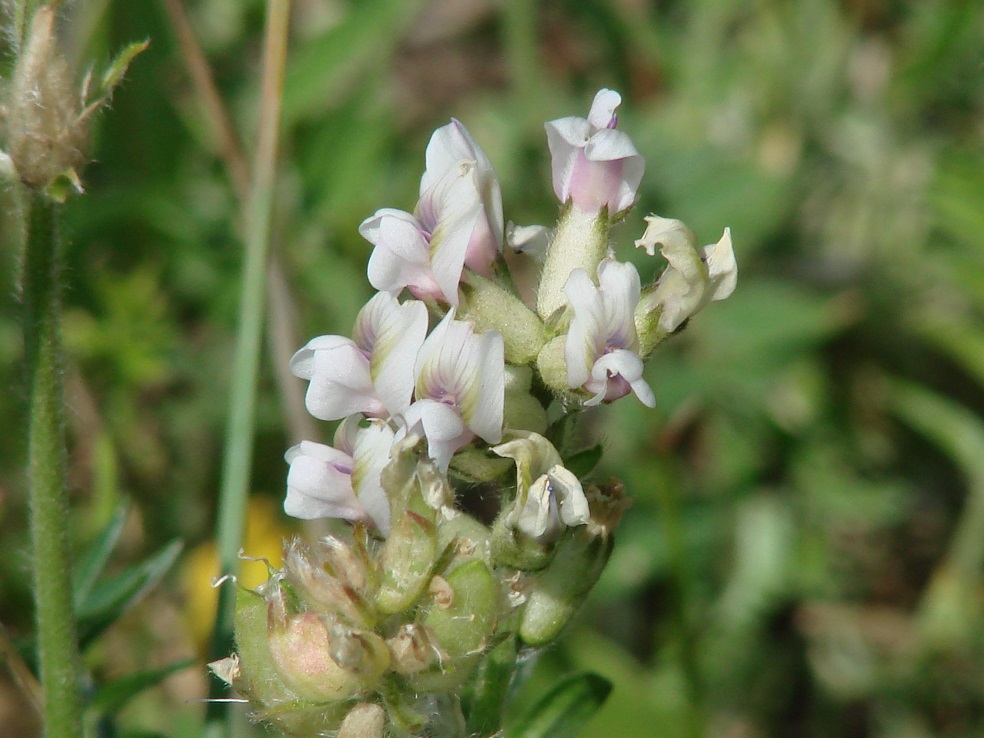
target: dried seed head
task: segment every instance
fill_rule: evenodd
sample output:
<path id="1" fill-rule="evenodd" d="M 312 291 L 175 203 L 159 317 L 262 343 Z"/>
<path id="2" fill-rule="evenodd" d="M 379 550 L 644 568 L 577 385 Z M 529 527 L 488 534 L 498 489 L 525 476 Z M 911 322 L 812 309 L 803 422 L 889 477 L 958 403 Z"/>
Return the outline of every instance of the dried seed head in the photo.
<path id="1" fill-rule="evenodd" d="M 74 170 L 84 163 L 88 137 L 88 128 L 79 97 L 75 90 L 75 76 L 59 49 L 55 28 L 55 9 L 50 5 L 41 8 L 36 12 L 13 74 L 8 110 L 9 152 L 22 183 L 34 189 L 42 189 L 61 175 L 74 176 Z"/>
<path id="2" fill-rule="evenodd" d="M 390 649 L 391 661 L 391 668 L 399 674 L 411 674 L 419 672 L 446 658 L 447 654 L 441 650 L 426 627 L 413 623 L 406 623 L 401 626 L 395 636 L 387 640 L 387 645 Z"/>

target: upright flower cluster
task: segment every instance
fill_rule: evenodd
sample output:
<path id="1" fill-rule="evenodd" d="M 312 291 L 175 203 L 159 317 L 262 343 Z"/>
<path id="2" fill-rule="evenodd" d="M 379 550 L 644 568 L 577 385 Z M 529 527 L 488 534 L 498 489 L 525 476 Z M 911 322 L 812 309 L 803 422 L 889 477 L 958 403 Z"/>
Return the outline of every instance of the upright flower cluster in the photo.
<path id="1" fill-rule="evenodd" d="M 301 518 L 339 517 L 354 523 L 352 541 L 330 538 L 310 547 L 295 542 L 288 547 L 285 567 L 256 593 L 244 594 L 237 630 L 240 659 L 220 663 L 215 669 L 250 698 L 260 715 L 289 733 L 342 731 L 359 720 L 376 727 L 364 735 L 464 734 L 474 730 L 457 697 L 492 643 L 536 648 L 554 641 L 597 579 L 607 560 L 625 503 L 620 483 L 591 484 L 569 470 L 564 414 L 631 395 L 654 407 L 655 394 L 643 375 L 645 362 L 657 344 L 712 301 L 726 298 L 735 287 L 736 266 L 728 230 L 716 245 L 701 248 L 684 224 L 652 215 L 637 245 L 667 261 L 660 277 L 644 288 L 634 265 L 616 260 L 610 237 L 612 223 L 625 219 L 635 203 L 645 164 L 628 135 L 617 129 L 618 92 L 600 90 L 586 118 L 568 117 L 545 124 L 560 215 L 556 228 L 504 226 L 500 186 L 490 160 L 461 123 L 455 120 L 435 132 L 428 145 L 418 201 L 412 212 L 385 207 L 361 223 L 360 232 L 372 246 L 367 278 L 379 292 L 359 311 L 351 338 L 327 334 L 313 339 L 291 359 L 292 373 L 308 381 L 306 407 L 316 418 L 339 422 L 332 446 L 306 441 L 288 450 L 286 513 Z M 517 251 L 540 252 L 537 294 L 517 294 L 503 256 L 504 240 Z M 497 495 L 497 513 L 485 521 L 472 516 L 467 493 L 477 482 Z"/>

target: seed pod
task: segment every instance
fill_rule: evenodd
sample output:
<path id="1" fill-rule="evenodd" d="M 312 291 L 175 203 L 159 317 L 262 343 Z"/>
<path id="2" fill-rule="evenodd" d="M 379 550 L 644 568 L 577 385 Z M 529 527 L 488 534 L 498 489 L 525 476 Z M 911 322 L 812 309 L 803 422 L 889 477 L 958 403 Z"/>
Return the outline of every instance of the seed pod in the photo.
<path id="1" fill-rule="evenodd" d="M 434 577 L 431 589 L 432 604 L 421 622 L 448 658 L 442 660 L 431 669 L 414 675 L 411 682 L 418 691 L 440 692 L 455 689 L 464 682 L 495 630 L 500 608 L 500 598 L 497 584 L 486 563 L 478 559 L 472 559 L 460 565 L 444 577 Z"/>
<path id="2" fill-rule="evenodd" d="M 413 510 L 407 510 L 399 521 L 394 524 L 381 554 L 381 582 L 376 598 L 376 605 L 380 612 L 390 614 L 401 612 L 410 607 L 422 594 L 430 578 L 437 552 L 436 525 Z"/>
<path id="3" fill-rule="evenodd" d="M 344 719 L 338 733 L 338 738 L 383 738 L 386 715 L 382 707 L 376 703 L 364 702 L 354 706 Z"/>
<path id="4" fill-rule="evenodd" d="M 269 636 L 270 650 L 273 662 L 286 685 L 301 698 L 319 702 L 337 701 L 352 697 L 366 686 L 359 669 L 346 668 L 336 660 L 335 654 L 338 650 L 338 638 L 330 639 L 328 627 L 317 614 L 310 610 L 298 615 L 289 616 L 284 624 L 273 624 Z M 371 658 L 367 655 L 355 655 L 356 646 L 346 640 L 344 645 L 349 651 L 349 661 L 360 665 Z"/>

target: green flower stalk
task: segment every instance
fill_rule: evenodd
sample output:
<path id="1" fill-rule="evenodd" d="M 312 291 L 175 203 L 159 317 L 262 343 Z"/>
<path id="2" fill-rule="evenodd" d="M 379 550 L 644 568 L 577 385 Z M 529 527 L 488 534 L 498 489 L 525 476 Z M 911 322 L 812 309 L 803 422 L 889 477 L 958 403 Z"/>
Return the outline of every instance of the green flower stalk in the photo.
<path id="1" fill-rule="evenodd" d="M 35 604 L 41 680 L 44 691 L 44 718 L 46 735 L 67 737 L 81 735 L 81 668 L 73 610 L 64 433 L 65 422 L 62 377 L 60 323 L 60 245 L 57 232 L 56 205 L 42 194 L 33 192 L 29 206 L 29 226 L 23 266 L 22 297 L 24 308 L 24 339 L 30 391 L 29 444 L 29 471 Z"/>

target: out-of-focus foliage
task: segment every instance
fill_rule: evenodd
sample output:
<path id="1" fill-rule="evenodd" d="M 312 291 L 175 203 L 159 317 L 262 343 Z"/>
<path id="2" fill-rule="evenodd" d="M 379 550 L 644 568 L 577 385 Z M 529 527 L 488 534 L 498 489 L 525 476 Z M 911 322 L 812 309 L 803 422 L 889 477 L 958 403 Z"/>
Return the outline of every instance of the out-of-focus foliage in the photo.
<path id="1" fill-rule="evenodd" d="M 370 292 L 364 271 L 369 249 L 356 226 L 379 207 L 412 207 L 429 132 L 453 115 L 482 143 L 501 176 L 507 219 L 550 224 L 555 216 L 542 121 L 585 113 L 596 88 L 610 86 L 625 96 L 619 122 L 649 161 L 640 203 L 619 233 L 621 257 L 628 258 L 648 212 L 684 220 L 709 244 L 731 225 L 741 274 L 734 297 L 705 311 L 651 363 L 649 378 L 660 404 L 654 412 L 627 398 L 599 413 L 590 431 L 606 448 L 598 475 L 618 474 L 634 496 L 608 571 L 564 645 L 542 655 L 514 708 L 516 722 L 561 674 L 595 670 L 615 683 L 611 698 L 582 734 L 641 738 L 687 736 L 967 737 L 984 735 L 984 8 L 975 0 L 658 1 L 295 0 L 275 249 L 290 297 L 271 301 L 271 312 L 292 327 L 265 362 L 253 479 L 255 494 L 280 500 L 284 483 L 283 449 L 305 429 L 289 424 L 276 367 L 312 335 L 346 332 Z M 202 102 L 190 81 L 164 1 L 78 0 L 65 10 L 66 40 L 75 59 L 104 59 L 131 39 L 152 39 L 97 124 L 96 162 L 83 175 L 88 194 L 70 204 L 66 226 L 71 468 L 77 543 L 93 541 L 123 497 L 133 501 L 119 540 L 120 563 L 147 557 L 177 537 L 192 551 L 211 535 L 241 262 L 237 199 Z M 31 629 L 25 559 L 24 408 L 14 282 L 17 236 L 5 191 L 0 236 L 0 380 L 7 389 L 0 407 L 0 620 L 16 635 Z M 187 9 L 248 152 L 255 124 L 262 1 L 186 0 Z M 104 679 L 169 664 L 196 652 L 187 588 L 175 579 L 110 630 L 86 658 Z M 121 730 L 194 736 L 205 676 L 186 670 L 120 710 Z M 0 680 L 0 720 L 17 735 L 31 735 L 12 685 Z M 640 253 L 631 255 L 648 280 L 657 266 Z M 201 571 L 200 559 L 184 556 L 185 571 Z"/>

